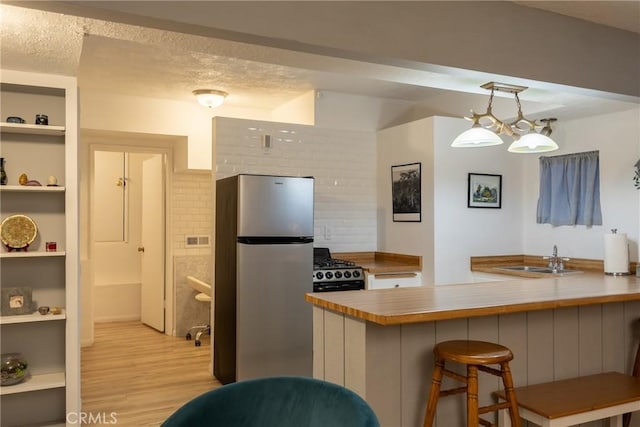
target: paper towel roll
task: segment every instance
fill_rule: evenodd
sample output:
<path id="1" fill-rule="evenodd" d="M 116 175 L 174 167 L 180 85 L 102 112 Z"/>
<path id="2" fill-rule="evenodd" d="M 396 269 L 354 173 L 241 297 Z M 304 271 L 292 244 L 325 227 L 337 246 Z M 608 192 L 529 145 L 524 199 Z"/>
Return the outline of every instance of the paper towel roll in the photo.
<path id="1" fill-rule="evenodd" d="M 611 233 L 604 236 L 605 253 L 604 262 L 604 271 L 608 274 L 629 274 L 629 259 L 627 237 L 626 233 Z"/>

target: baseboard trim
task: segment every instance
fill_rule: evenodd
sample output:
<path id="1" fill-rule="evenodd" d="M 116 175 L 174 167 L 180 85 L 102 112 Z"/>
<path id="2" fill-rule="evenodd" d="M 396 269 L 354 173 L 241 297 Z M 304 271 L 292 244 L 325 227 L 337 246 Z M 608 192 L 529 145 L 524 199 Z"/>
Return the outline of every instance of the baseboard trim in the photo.
<path id="1" fill-rule="evenodd" d="M 137 315 L 127 315 L 111 316 L 107 316 L 97 317 L 94 319 L 94 323 L 104 323 L 113 322 L 134 321 L 141 320 L 141 318 L 139 314 Z"/>

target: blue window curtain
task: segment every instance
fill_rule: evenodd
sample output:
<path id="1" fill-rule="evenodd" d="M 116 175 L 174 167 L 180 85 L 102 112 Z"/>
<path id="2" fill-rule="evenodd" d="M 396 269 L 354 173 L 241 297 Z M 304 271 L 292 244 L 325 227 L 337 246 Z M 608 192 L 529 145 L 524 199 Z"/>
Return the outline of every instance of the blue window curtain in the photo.
<path id="1" fill-rule="evenodd" d="M 602 218 L 600 202 L 599 165 L 599 151 L 594 151 L 549 157 L 544 156 L 539 158 L 540 172 L 540 190 L 537 209 L 537 223 L 547 223 L 555 226 L 568 225 L 584 225 L 589 226 L 602 224 Z"/>

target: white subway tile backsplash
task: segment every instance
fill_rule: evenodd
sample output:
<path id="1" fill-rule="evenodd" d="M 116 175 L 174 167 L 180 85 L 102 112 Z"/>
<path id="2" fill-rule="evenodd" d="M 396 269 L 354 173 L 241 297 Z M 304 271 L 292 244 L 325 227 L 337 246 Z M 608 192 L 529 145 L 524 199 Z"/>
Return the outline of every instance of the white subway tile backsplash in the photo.
<path id="1" fill-rule="evenodd" d="M 329 246 L 334 252 L 376 250 L 376 242 L 375 133 L 370 132 L 324 129 L 308 126 L 225 118 L 216 118 L 216 179 L 240 173 L 271 174 L 276 175 L 311 176 L 315 177 L 315 230 L 322 230 L 325 225 L 333 227 L 330 240 L 324 240 L 322 233 L 316 233 L 315 246 Z M 262 133 L 272 135 L 272 149 L 263 149 L 260 143 Z M 282 133 L 283 128 L 290 132 Z"/>
<path id="2" fill-rule="evenodd" d="M 240 173 L 271 174 L 276 175 L 311 176 L 315 177 L 315 246 L 328 246 L 333 252 L 376 250 L 375 132 L 367 132 L 324 129 L 306 126 L 223 118 L 216 118 L 217 124 L 215 177 L 220 178 Z M 174 255 L 210 255 L 210 248 L 186 248 L 184 242 L 187 235 L 212 235 L 212 174 L 197 172 L 174 173 L 172 203 Z M 272 149 L 263 149 L 261 145 L 261 134 L 272 134 Z M 323 233 L 324 226 L 331 226 L 331 240 L 325 240 Z M 290 133 L 281 133 L 284 128 Z"/>
<path id="3" fill-rule="evenodd" d="M 211 173 L 178 173 L 173 175 L 172 202 L 172 218 L 174 250 L 174 255 L 195 255 L 210 254 L 210 248 L 185 248 L 185 239 L 187 235 L 211 235 L 212 208 L 211 199 Z"/>

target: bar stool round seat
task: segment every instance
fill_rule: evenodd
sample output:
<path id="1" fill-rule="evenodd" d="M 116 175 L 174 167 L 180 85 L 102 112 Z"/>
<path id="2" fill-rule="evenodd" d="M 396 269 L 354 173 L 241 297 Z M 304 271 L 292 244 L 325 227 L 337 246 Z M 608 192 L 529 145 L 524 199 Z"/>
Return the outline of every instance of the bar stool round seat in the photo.
<path id="1" fill-rule="evenodd" d="M 479 415 L 508 408 L 512 427 L 520 427 L 520 421 L 509 363 L 513 358 L 513 354 L 510 349 L 499 344 L 482 341 L 460 340 L 453 340 L 439 343 L 434 348 L 435 364 L 430 392 L 425 415 L 424 427 L 432 427 L 436 412 L 437 404 L 440 397 L 462 393 L 466 393 L 467 401 L 467 427 L 476 427 L 480 424 L 487 426 L 494 424 L 481 418 Z M 482 407 L 478 406 L 478 370 L 501 377 L 505 391 L 506 401 Z M 465 386 L 444 390 L 440 389 L 443 376 L 447 376 L 465 384 Z M 445 368 L 445 362 L 453 362 L 466 365 L 467 371 L 466 376 L 457 373 Z M 486 365 L 500 365 L 499 369 L 494 368 Z"/>
<path id="2" fill-rule="evenodd" d="M 490 364 L 498 364 L 505 361 L 507 362 L 513 359 L 513 355 L 510 349 L 504 346 L 493 343 L 481 341 L 456 340 L 439 343 L 435 346 L 434 351 L 435 357 L 463 364 L 483 365 Z"/>

